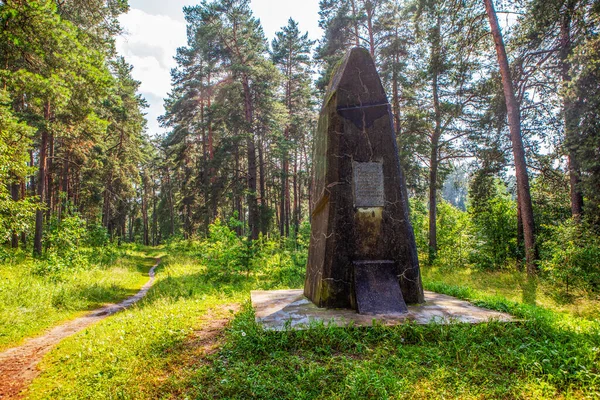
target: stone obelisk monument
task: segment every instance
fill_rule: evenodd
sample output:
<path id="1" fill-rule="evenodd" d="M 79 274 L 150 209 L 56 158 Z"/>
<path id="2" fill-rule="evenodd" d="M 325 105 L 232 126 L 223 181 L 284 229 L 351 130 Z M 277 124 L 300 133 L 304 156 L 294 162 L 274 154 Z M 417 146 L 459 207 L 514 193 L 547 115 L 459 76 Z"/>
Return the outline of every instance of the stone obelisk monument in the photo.
<path id="1" fill-rule="evenodd" d="M 408 217 L 408 202 L 403 174 L 400 166 L 391 110 L 373 60 L 365 48 L 353 48 L 345 56 L 334 73 L 321 111 L 315 145 L 313 172 L 311 215 L 312 226 L 304 294 L 319 307 L 356 309 L 361 313 L 387 314 L 406 312 L 406 303 L 423 303 L 424 298 L 413 230 Z"/>

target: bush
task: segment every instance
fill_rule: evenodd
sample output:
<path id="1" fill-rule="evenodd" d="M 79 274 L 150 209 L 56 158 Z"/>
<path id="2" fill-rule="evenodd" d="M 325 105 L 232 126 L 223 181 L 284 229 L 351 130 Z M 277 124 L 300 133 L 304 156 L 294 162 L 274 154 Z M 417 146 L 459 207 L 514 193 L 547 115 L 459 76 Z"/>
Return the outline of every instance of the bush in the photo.
<path id="1" fill-rule="evenodd" d="M 229 276 L 235 273 L 239 273 L 243 271 L 249 274 L 250 268 L 250 257 L 251 245 L 246 238 L 240 238 L 233 229 L 228 226 L 223 224 L 219 218 L 214 223 L 209 226 L 209 237 L 201 244 L 202 254 L 204 259 L 209 273 Z"/>
<path id="2" fill-rule="evenodd" d="M 410 210 L 410 219 L 414 231 L 416 243 L 419 254 L 426 254 L 428 251 L 428 210 L 426 202 L 418 198 L 409 198 Z"/>
<path id="3" fill-rule="evenodd" d="M 551 239 L 544 242 L 542 246 L 542 252 L 543 260 L 541 264 L 542 271 L 551 282 L 563 288 L 568 295 L 570 288 L 579 288 L 596 292 L 600 289 L 600 238 L 589 227 L 582 223 L 578 223 L 573 220 L 569 220 L 563 224 L 555 227 L 545 227 L 554 233 Z"/>
<path id="4" fill-rule="evenodd" d="M 516 203 L 508 192 L 505 186 L 499 179 L 493 180 L 489 197 L 477 199 L 469 209 L 473 226 L 474 248 L 471 254 L 471 260 L 477 268 L 492 270 L 502 269 L 517 258 L 517 208 Z"/>
<path id="5" fill-rule="evenodd" d="M 436 260 L 437 264 L 449 267 L 459 267 L 464 265 L 468 260 L 468 256 L 472 249 L 471 231 L 469 213 L 462 211 L 445 201 L 441 201 L 437 207 L 437 230 L 438 252 Z"/>
<path id="6" fill-rule="evenodd" d="M 91 247 L 100 247 L 107 246 L 110 242 L 110 236 L 107 229 L 103 226 L 99 224 L 89 224 L 87 228 L 86 244 Z"/>
<path id="7" fill-rule="evenodd" d="M 53 253 L 62 258 L 69 258 L 75 254 L 78 248 L 87 236 L 87 232 L 85 226 L 85 222 L 79 215 L 75 215 L 64 218 L 61 220 L 54 219 L 51 221 L 50 228 L 46 233 L 45 243 L 47 244 L 49 253 Z"/>

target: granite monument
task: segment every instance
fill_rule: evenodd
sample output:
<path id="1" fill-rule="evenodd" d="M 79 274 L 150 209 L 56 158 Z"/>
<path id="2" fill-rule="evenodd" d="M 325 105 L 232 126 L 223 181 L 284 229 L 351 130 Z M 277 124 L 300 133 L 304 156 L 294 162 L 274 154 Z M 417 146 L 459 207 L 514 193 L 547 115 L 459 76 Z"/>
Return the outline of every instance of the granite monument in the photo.
<path id="1" fill-rule="evenodd" d="M 407 312 L 406 303 L 423 303 L 424 299 L 414 234 L 409 220 L 407 192 L 399 160 L 391 109 L 373 60 L 367 50 L 359 47 L 349 50 L 334 72 L 321 112 L 315 142 L 313 173 L 311 215 L 311 235 L 304 295 L 319 307 L 356 309 L 360 314 L 391 314 Z"/>

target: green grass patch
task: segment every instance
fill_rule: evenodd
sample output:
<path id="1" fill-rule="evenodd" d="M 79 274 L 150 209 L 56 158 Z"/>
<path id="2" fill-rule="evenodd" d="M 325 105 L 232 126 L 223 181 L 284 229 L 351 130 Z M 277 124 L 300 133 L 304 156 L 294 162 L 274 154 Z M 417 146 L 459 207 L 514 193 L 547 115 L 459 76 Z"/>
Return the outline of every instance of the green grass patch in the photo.
<path id="1" fill-rule="evenodd" d="M 25 338 L 35 336 L 46 329 L 108 303 L 118 302 L 136 293 L 148 279 L 148 271 L 155 262 L 142 248 L 132 247 L 119 248 L 109 259 L 86 264 L 79 268 L 77 266 L 49 271 L 46 261 L 35 260 L 21 252 L 0 263 L 0 350 L 17 345 Z"/>
<path id="2" fill-rule="evenodd" d="M 600 396 L 600 325 L 597 319 L 580 317 L 571 312 L 524 302 L 518 285 L 511 288 L 514 277 L 501 273 L 478 286 L 478 277 L 465 275 L 458 286 L 449 275 L 425 272 L 426 287 L 473 301 L 477 304 L 514 314 L 520 321 L 512 323 L 429 325 L 406 324 L 394 327 L 340 328 L 318 325 L 303 331 L 268 332 L 254 322 L 254 313 L 248 303 L 249 290 L 256 288 L 301 287 L 302 281 L 297 272 L 302 268 L 287 260 L 265 256 L 264 270 L 249 274 L 216 274 L 199 261 L 199 257 L 191 250 L 165 258 L 157 282 L 147 297 L 131 309 L 118 314 L 65 341 L 42 362 L 43 375 L 34 382 L 28 395 L 32 398 L 148 398 L 271 398 L 276 399 L 345 398 L 462 398 L 595 398 Z M 228 315 L 231 303 L 243 303 L 242 309 L 229 324 L 220 351 L 206 355 L 197 342 L 198 332 L 212 320 Z"/>

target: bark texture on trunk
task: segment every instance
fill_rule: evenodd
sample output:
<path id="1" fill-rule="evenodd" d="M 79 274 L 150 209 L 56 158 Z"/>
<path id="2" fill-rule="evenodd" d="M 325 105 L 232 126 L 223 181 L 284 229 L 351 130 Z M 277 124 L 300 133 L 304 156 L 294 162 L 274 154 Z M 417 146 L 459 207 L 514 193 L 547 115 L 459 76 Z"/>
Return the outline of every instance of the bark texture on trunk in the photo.
<path id="1" fill-rule="evenodd" d="M 258 239 L 259 233 L 259 219 L 257 198 L 256 194 L 257 188 L 257 175 L 256 148 L 254 139 L 253 124 L 253 110 L 249 79 L 245 73 L 242 78 L 242 84 L 244 92 L 245 116 L 247 127 L 247 161 L 248 165 L 247 180 L 247 185 L 248 191 L 247 195 L 248 211 L 248 224 L 250 232 L 250 238 L 254 240 Z"/>
<path id="2" fill-rule="evenodd" d="M 39 165 L 37 194 L 39 197 L 40 206 L 45 204 L 46 182 L 46 175 L 47 153 L 49 135 L 47 129 L 43 128 L 41 131 L 41 139 L 39 159 Z M 33 255 L 37 257 L 42 256 L 43 247 L 42 242 L 44 218 L 44 211 L 39 208 L 36 212 Z M 47 122 L 50 118 L 50 105 L 46 103 L 45 116 Z"/>
<path id="3" fill-rule="evenodd" d="M 19 200 L 20 189 L 20 185 L 18 183 L 14 183 L 10 185 L 11 189 L 11 196 L 13 201 L 16 202 Z M 19 238 L 17 230 L 12 232 L 11 243 L 11 247 L 15 249 L 17 249 L 19 244 Z"/>
<path id="4" fill-rule="evenodd" d="M 572 145 L 575 133 L 577 118 L 575 106 L 568 96 L 563 96 L 563 106 L 565 129 L 565 138 L 568 150 L 568 164 L 570 187 L 570 198 L 572 215 L 574 219 L 579 220 L 583 212 L 583 196 L 580 187 L 580 170 L 576 152 Z M 566 4 L 566 8 L 561 19 L 560 34 L 561 79 L 565 87 L 569 85 L 571 81 L 570 71 L 571 67 L 568 58 L 572 51 L 571 28 L 572 15 L 574 11 L 575 5 L 573 0 L 569 0 Z"/>
<path id="5" fill-rule="evenodd" d="M 507 56 L 501 32 L 492 0 L 483 0 L 489 20 L 492 34 L 494 41 L 499 64 L 507 110 L 508 120 L 514 158 L 517 184 L 517 199 L 520 206 L 525 246 L 527 274 L 531 275 L 535 274 L 537 270 L 536 262 L 535 231 L 534 217 L 524 148 L 521 134 L 520 109 L 515 94 Z"/>
<path id="6" fill-rule="evenodd" d="M 439 89 L 438 84 L 440 61 L 440 26 L 438 21 L 436 28 L 436 39 L 432 45 L 431 68 L 433 74 L 432 79 L 432 85 L 433 103 L 435 123 L 431 139 L 430 150 L 429 198 L 429 258 L 428 260 L 430 264 L 434 261 L 437 255 L 437 186 L 439 158 L 439 144 L 442 128 L 440 99 L 439 98 Z"/>

